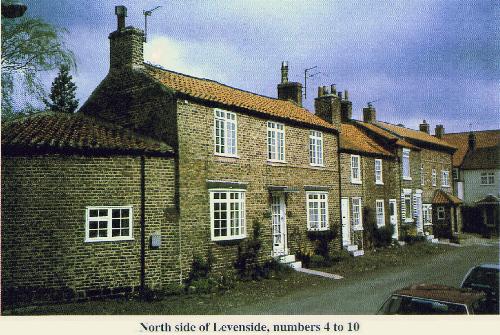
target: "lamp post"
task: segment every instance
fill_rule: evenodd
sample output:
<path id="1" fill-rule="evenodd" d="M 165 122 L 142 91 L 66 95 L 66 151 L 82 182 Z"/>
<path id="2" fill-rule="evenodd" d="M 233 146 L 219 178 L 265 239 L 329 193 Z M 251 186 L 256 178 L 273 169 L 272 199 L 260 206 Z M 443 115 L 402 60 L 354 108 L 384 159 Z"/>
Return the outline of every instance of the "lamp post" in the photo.
<path id="1" fill-rule="evenodd" d="M 12 3 L 8 4 L 2 3 L 1 6 L 1 11 L 2 17 L 9 18 L 17 18 L 23 16 L 26 10 L 27 10 L 27 6 L 25 4 L 17 2 Z"/>

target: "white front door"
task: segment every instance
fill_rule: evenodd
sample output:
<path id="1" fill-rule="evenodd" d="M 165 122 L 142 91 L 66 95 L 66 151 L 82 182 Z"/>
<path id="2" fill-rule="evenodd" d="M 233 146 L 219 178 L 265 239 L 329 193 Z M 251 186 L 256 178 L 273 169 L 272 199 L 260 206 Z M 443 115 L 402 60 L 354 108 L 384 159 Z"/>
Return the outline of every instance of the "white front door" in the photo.
<path id="1" fill-rule="evenodd" d="M 396 199 L 389 199 L 389 206 L 390 222 L 394 229 L 393 233 L 392 238 L 397 240 L 399 234 L 398 230 L 397 213 L 397 206 Z"/>
<path id="2" fill-rule="evenodd" d="M 286 211 L 284 197 L 284 193 L 273 193 L 272 196 L 271 208 L 272 218 L 272 224 L 273 246 L 273 255 L 277 256 L 286 254 Z"/>
<path id="3" fill-rule="evenodd" d="M 342 237 L 343 245 L 350 245 L 351 243 L 350 231 L 351 231 L 350 219 L 349 210 L 349 199 L 347 198 L 342 198 L 341 201 L 342 224 Z"/>
<path id="4" fill-rule="evenodd" d="M 422 194 L 420 193 L 416 193 L 415 196 L 415 205 L 416 223 L 417 233 L 423 233 L 423 227 L 422 208 Z"/>

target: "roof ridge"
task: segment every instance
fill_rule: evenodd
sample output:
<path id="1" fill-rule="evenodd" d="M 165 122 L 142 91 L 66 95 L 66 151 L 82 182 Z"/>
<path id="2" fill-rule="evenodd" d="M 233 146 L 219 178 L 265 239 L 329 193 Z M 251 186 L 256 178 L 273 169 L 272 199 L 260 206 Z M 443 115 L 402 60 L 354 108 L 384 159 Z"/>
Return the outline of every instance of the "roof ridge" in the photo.
<path id="1" fill-rule="evenodd" d="M 499 132 L 500 134 L 500 129 L 488 129 L 484 130 L 470 131 L 461 132 L 457 132 L 445 133 L 444 136 L 451 135 L 455 135 L 468 134 L 472 132 L 473 133 L 477 133 L 494 132 Z"/>
<path id="2" fill-rule="evenodd" d="M 148 66 L 164 71 L 194 79 L 201 80 L 217 84 L 232 89 L 264 98 L 276 101 L 284 102 L 292 104 L 299 108 L 300 108 L 314 115 L 316 115 L 306 108 L 302 106 L 298 106 L 298 105 L 289 100 L 284 100 L 277 98 L 257 93 L 239 88 L 222 83 L 212 79 L 198 77 L 179 72 L 164 68 L 164 67 L 158 64 L 153 64 L 149 62 L 143 62 Z"/>

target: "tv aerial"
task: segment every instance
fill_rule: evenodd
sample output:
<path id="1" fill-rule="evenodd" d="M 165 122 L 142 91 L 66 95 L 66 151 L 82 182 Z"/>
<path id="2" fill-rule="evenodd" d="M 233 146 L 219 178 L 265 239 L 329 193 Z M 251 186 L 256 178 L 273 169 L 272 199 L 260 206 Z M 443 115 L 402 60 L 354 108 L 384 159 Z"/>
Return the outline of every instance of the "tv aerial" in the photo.
<path id="1" fill-rule="evenodd" d="M 144 39 L 145 44 L 147 41 L 147 17 L 150 16 L 151 16 L 152 12 L 162 7 L 163 6 L 158 6 L 154 8 L 146 11 L 144 10 L 143 9 L 143 14 L 145 18 L 145 24 Z"/>

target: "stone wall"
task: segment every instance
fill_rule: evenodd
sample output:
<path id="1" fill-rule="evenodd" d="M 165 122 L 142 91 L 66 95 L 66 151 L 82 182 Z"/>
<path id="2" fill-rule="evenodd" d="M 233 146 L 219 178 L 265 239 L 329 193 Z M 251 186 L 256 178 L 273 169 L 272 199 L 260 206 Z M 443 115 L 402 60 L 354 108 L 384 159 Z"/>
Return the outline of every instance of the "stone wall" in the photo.
<path id="1" fill-rule="evenodd" d="M 2 156 L 2 289 L 6 290 L 13 287 L 42 287 L 46 289 L 66 287 L 76 291 L 81 298 L 87 294 L 112 293 L 116 291 L 130 291 L 140 286 L 141 252 L 141 178 L 140 174 L 141 162 L 139 157 L 115 156 L 108 157 L 64 156 L 50 155 L 23 157 Z M 178 239 L 178 227 L 174 217 L 165 214 L 175 207 L 175 176 L 173 159 L 145 157 L 145 168 L 146 286 L 154 288 L 179 280 Z M 133 241 L 85 242 L 86 206 L 120 206 L 131 205 L 133 210 Z M 149 236 L 158 230 L 162 235 L 162 246 L 158 249 L 150 249 Z"/>

